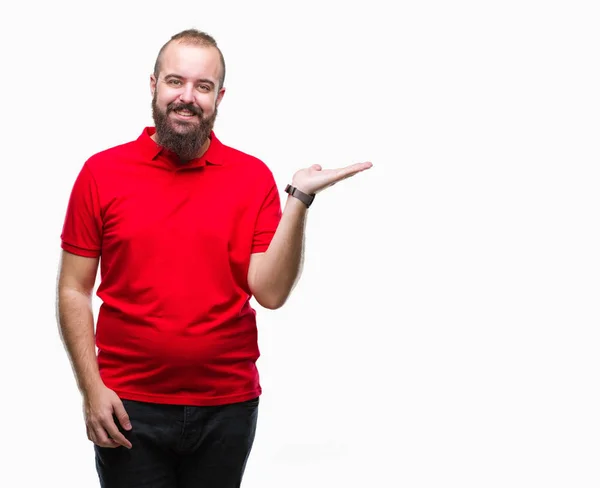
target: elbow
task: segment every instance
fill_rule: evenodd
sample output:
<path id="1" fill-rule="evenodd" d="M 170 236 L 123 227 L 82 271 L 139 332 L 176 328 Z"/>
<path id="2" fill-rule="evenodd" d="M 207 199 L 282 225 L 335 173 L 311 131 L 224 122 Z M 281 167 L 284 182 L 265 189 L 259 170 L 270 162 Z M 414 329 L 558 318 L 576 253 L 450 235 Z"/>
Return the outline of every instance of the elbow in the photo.
<path id="1" fill-rule="evenodd" d="M 289 294 L 283 294 L 269 293 L 262 294 L 258 294 L 254 294 L 256 301 L 264 308 L 271 310 L 276 310 L 282 307 L 286 302 Z"/>
<path id="2" fill-rule="evenodd" d="M 254 273 L 249 273 L 248 280 L 248 286 L 251 296 L 253 296 L 260 306 L 267 309 L 274 310 L 281 308 L 287 301 L 291 293 L 295 286 L 296 281 L 287 276 L 278 276 L 276 280 L 266 274 L 259 275 L 255 269 Z"/>

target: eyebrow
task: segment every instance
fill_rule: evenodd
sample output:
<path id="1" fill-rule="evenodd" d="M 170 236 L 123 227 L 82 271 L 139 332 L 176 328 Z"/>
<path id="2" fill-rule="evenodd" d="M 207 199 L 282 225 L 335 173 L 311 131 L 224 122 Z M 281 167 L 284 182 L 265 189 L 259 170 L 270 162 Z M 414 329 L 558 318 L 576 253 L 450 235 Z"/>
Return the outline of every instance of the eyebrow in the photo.
<path id="1" fill-rule="evenodd" d="M 163 78 L 166 80 L 172 78 L 174 78 L 182 80 L 185 79 L 181 76 L 176 74 L 168 74 Z M 214 88 L 215 84 L 212 80 L 208 79 L 199 79 L 198 78 L 197 83 L 205 83 L 210 84 L 212 88 L 213 86 Z"/>

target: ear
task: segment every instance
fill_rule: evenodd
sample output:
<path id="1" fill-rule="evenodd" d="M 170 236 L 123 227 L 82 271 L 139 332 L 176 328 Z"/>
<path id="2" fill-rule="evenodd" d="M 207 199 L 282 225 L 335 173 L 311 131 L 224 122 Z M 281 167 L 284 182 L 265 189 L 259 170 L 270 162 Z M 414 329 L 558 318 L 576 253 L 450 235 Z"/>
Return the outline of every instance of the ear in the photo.
<path id="1" fill-rule="evenodd" d="M 157 81 L 153 73 L 150 77 L 150 84 L 151 94 L 153 97 L 156 89 L 156 87 Z"/>
<path id="2" fill-rule="evenodd" d="M 219 91 L 217 96 L 216 103 L 216 107 L 218 107 L 221 101 L 225 94 L 226 89 L 223 86 Z"/>

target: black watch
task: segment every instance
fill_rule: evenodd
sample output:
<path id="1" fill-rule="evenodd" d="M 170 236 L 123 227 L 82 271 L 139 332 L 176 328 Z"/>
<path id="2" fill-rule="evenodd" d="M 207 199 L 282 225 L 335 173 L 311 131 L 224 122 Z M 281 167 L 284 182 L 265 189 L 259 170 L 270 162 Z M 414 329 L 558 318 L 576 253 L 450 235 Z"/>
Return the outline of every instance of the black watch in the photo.
<path id="1" fill-rule="evenodd" d="M 308 209 L 315 198 L 315 194 L 307 194 L 289 184 L 285 187 L 285 190 L 288 194 L 300 200 L 305 204 Z"/>

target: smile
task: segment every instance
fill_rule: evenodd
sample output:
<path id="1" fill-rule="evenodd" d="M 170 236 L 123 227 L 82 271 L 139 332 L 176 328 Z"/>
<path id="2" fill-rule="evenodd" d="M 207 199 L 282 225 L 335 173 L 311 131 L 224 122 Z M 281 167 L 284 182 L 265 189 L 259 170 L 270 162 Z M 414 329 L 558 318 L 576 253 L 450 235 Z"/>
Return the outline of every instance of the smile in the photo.
<path id="1" fill-rule="evenodd" d="M 173 113 L 179 117 L 185 119 L 189 119 L 197 116 L 196 115 L 196 114 L 187 110 L 181 109 L 183 110 L 174 110 Z"/>

